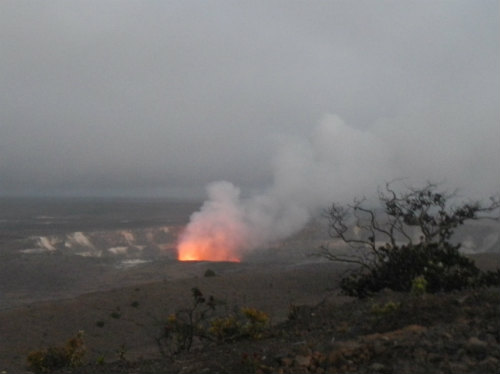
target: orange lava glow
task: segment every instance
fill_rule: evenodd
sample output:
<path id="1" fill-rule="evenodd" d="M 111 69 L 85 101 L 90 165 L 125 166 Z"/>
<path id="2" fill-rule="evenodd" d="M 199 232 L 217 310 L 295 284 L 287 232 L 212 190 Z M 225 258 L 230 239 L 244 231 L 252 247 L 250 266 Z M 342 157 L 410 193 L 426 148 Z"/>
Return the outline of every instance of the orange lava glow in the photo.
<path id="1" fill-rule="evenodd" d="M 194 239 L 182 241 L 178 246 L 178 261 L 217 261 L 236 262 L 240 262 L 240 258 L 234 254 L 234 251 L 227 247 L 219 245 L 214 245 L 213 240 L 207 240 Z"/>

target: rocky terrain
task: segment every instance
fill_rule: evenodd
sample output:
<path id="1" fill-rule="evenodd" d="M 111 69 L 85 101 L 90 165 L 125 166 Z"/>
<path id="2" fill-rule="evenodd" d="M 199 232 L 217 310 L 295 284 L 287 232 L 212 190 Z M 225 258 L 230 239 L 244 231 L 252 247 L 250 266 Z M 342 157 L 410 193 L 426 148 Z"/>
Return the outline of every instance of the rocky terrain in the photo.
<path id="1" fill-rule="evenodd" d="M 177 279 L 94 293 L 67 300 L 39 303 L 3 311 L 0 315 L 0 331 L 3 341 L 0 347 L 0 369 L 7 373 L 28 372 L 26 358 L 29 352 L 62 345 L 79 330 L 83 330 L 86 349 L 82 367 L 66 368 L 60 372 L 77 373 L 305 373 L 498 373 L 500 366 L 500 290 L 495 288 L 463 291 L 446 294 L 405 295 L 386 291 L 372 298 L 357 300 L 339 295 L 336 285 L 344 269 L 332 263 L 312 263 L 300 266 L 262 265 L 211 263 L 179 264 Z M 265 312 L 270 318 L 269 324 L 257 338 L 246 338 L 220 343 L 197 338 L 189 352 L 161 355 L 155 340 L 165 324 L 168 316 L 183 307 L 191 305 L 191 287 L 196 287 L 231 306 L 249 306 Z M 207 269 L 214 269 L 215 276 L 204 276 Z M 498 259 L 491 255 L 487 264 L 494 264 Z"/>
<path id="2" fill-rule="evenodd" d="M 60 210 L 49 214 L 33 203 L 24 209 L 4 209 L 0 221 L 0 373 L 29 373 L 27 358 L 31 352 L 47 352 L 48 347 L 64 347 L 66 342 L 80 331 L 84 332 L 83 366 L 62 368 L 60 372 L 83 373 L 348 373 L 500 373 L 500 289 L 469 290 L 445 294 L 404 295 L 386 291 L 371 298 L 357 300 L 340 295 L 338 284 L 348 267 L 309 256 L 328 239 L 322 226 L 312 225 L 284 242 L 272 243 L 272 247 L 250 253 L 241 263 L 177 262 L 173 256 L 176 231 L 186 220 L 191 207 L 181 210 L 176 205 L 171 209 L 180 215 L 174 220 L 155 204 L 140 208 L 128 201 L 103 207 L 82 202 L 81 213 L 76 219 L 66 205 L 50 205 Z M 218 341 L 196 336 L 190 351 L 160 351 L 157 340 L 163 333 L 170 315 L 193 305 L 192 287 L 216 298 L 219 314 L 227 316 L 244 307 L 255 308 L 268 316 L 265 327 L 257 334 Z M 483 270 L 500 269 L 500 248 L 498 244 L 498 222 L 487 222 L 467 227 L 458 239 L 466 244 L 464 248 Z"/>
<path id="3" fill-rule="evenodd" d="M 494 373 L 500 372 L 500 292 L 497 288 L 417 297 L 386 292 L 370 300 L 351 300 L 340 304 L 331 298 L 315 306 L 299 306 L 291 308 L 288 320 L 271 328 L 262 339 L 254 341 L 242 341 L 228 344 L 200 346 L 191 352 L 163 359 L 131 361 L 124 359 L 120 361 L 103 365 L 92 364 L 70 371 L 76 373 L 109 372 L 124 373 L 232 373 L 236 372 L 263 373 Z"/>

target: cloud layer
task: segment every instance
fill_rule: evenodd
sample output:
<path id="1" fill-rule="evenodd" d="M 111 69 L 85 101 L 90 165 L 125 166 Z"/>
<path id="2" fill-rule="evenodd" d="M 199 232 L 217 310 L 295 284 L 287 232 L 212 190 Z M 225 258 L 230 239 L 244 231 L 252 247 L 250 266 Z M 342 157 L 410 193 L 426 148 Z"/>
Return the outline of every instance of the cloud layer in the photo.
<path id="1" fill-rule="evenodd" d="M 499 17 L 498 1 L 427 2 L 292 2 L 268 1 L 239 4 L 223 1 L 209 5 L 203 2 L 149 2 L 53 1 L 46 3 L 2 1 L 0 9 L 0 194 L 76 194 L 202 196 L 205 184 L 225 179 L 240 187 L 244 198 L 280 190 L 278 199 L 292 198 L 301 193 L 290 186 L 304 178 L 314 182 L 301 189 L 313 190 L 317 196 L 328 190 L 339 199 L 353 192 L 376 188 L 374 184 L 392 177 L 442 180 L 476 194 L 489 194 L 499 189 L 500 174 L 495 161 L 500 159 L 500 84 Z"/>

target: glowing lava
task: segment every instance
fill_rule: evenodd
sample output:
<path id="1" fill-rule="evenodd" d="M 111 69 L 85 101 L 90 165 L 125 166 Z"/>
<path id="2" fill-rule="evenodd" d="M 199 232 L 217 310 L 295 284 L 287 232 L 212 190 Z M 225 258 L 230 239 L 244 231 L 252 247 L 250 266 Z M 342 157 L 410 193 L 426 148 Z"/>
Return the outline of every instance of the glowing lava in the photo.
<path id="1" fill-rule="evenodd" d="M 227 225 L 220 226 L 216 225 L 209 225 L 204 221 L 198 221 L 191 223 L 181 237 L 181 241 L 178 245 L 178 260 L 183 261 L 219 261 L 240 262 L 239 248 L 241 247 L 241 235 L 238 235 L 238 231 Z"/>
<path id="2" fill-rule="evenodd" d="M 217 261 L 240 262 L 240 258 L 234 255 L 231 250 L 218 246 L 214 247 L 210 240 L 204 241 L 192 240 L 194 241 L 184 241 L 178 245 L 178 261 Z"/>
<path id="3" fill-rule="evenodd" d="M 240 262 L 243 251 L 247 247 L 248 237 L 248 230 L 244 221 L 242 212 L 239 206 L 239 190 L 229 183 L 225 182 L 220 182 L 208 186 L 210 200 L 206 201 L 200 210 L 192 215 L 189 223 L 182 234 L 177 248 L 178 252 L 178 261 L 221 261 Z"/>

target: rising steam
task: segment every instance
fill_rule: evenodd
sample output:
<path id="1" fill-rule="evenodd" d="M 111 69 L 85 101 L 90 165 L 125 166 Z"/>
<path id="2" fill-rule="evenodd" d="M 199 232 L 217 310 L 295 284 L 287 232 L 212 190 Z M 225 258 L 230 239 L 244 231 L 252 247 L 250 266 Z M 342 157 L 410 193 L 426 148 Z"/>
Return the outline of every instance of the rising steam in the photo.
<path id="1" fill-rule="evenodd" d="M 369 131 L 362 131 L 346 125 L 338 116 L 330 115 L 323 120 L 306 140 L 289 139 L 280 146 L 273 161 L 273 183 L 264 193 L 245 198 L 241 197 L 239 189 L 229 182 L 214 182 L 207 187 L 208 199 L 199 211 L 193 214 L 189 223 L 178 244 L 178 259 L 186 260 L 239 261 L 247 251 L 264 246 L 273 241 L 283 239 L 300 230 L 314 215 L 334 201 L 341 202 L 349 200 L 355 196 L 370 195 L 376 187 L 392 179 L 404 177 L 421 182 L 427 180 L 452 182 L 453 186 L 468 187 L 464 182 L 470 180 L 470 174 L 461 173 L 462 178 L 449 178 L 451 165 L 456 165 L 456 159 L 467 160 L 475 150 L 465 144 L 454 140 L 462 137 L 454 137 L 442 130 L 439 140 L 421 136 L 428 133 L 432 123 L 418 127 L 397 123 L 380 123 Z M 485 157 L 499 156 L 486 154 Z M 446 148 L 446 158 L 442 148 Z M 498 175 L 493 173 L 492 180 Z"/>
<path id="2" fill-rule="evenodd" d="M 239 261 L 239 256 L 241 252 L 247 245 L 249 238 L 247 225 L 245 223 L 239 195 L 240 191 L 234 186 L 227 182 L 216 182 L 207 187 L 209 200 L 205 202 L 200 212 L 194 213 L 178 247 L 178 258 L 182 261 L 198 260 L 225 261 Z"/>
<path id="3" fill-rule="evenodd" d="M 361 186 L 374 176 L 358 175 L 349 172 L 354 155 L 359 160 L 359 150 L 347 147 L 330 147 L 338 137 L 350 142 L 349 137 L 355 138 L 359 146 L 364 148 L 361 156 L 367 163 L 378 157 L 372 150 L 378 145 L 374 139 L 363 138 L 363 134 L 348 127 L 336 116 L 330 116 L 319 125 L 307 141 L 293 140 L 289 139 L 281 145 L 273 162 L 274 178 L 272 186 L 262 194 L 244 198 L 240 197 L 240 190 L 232 184 L 224 181 L 212 183 L 207 187 L 208 199 L 198 212 L 194 213 L 178 245 L 178 259 L 184 260 L 239 261 L 246 251 L 264 246 L 272 241 L 285 238 L 301 229 L 310 220 L 312 215 L 342 193 L 342 187 L 333 192 L 332 186 L 342 184 L 342 180 L 346 178 L 355 179 Z"/>

